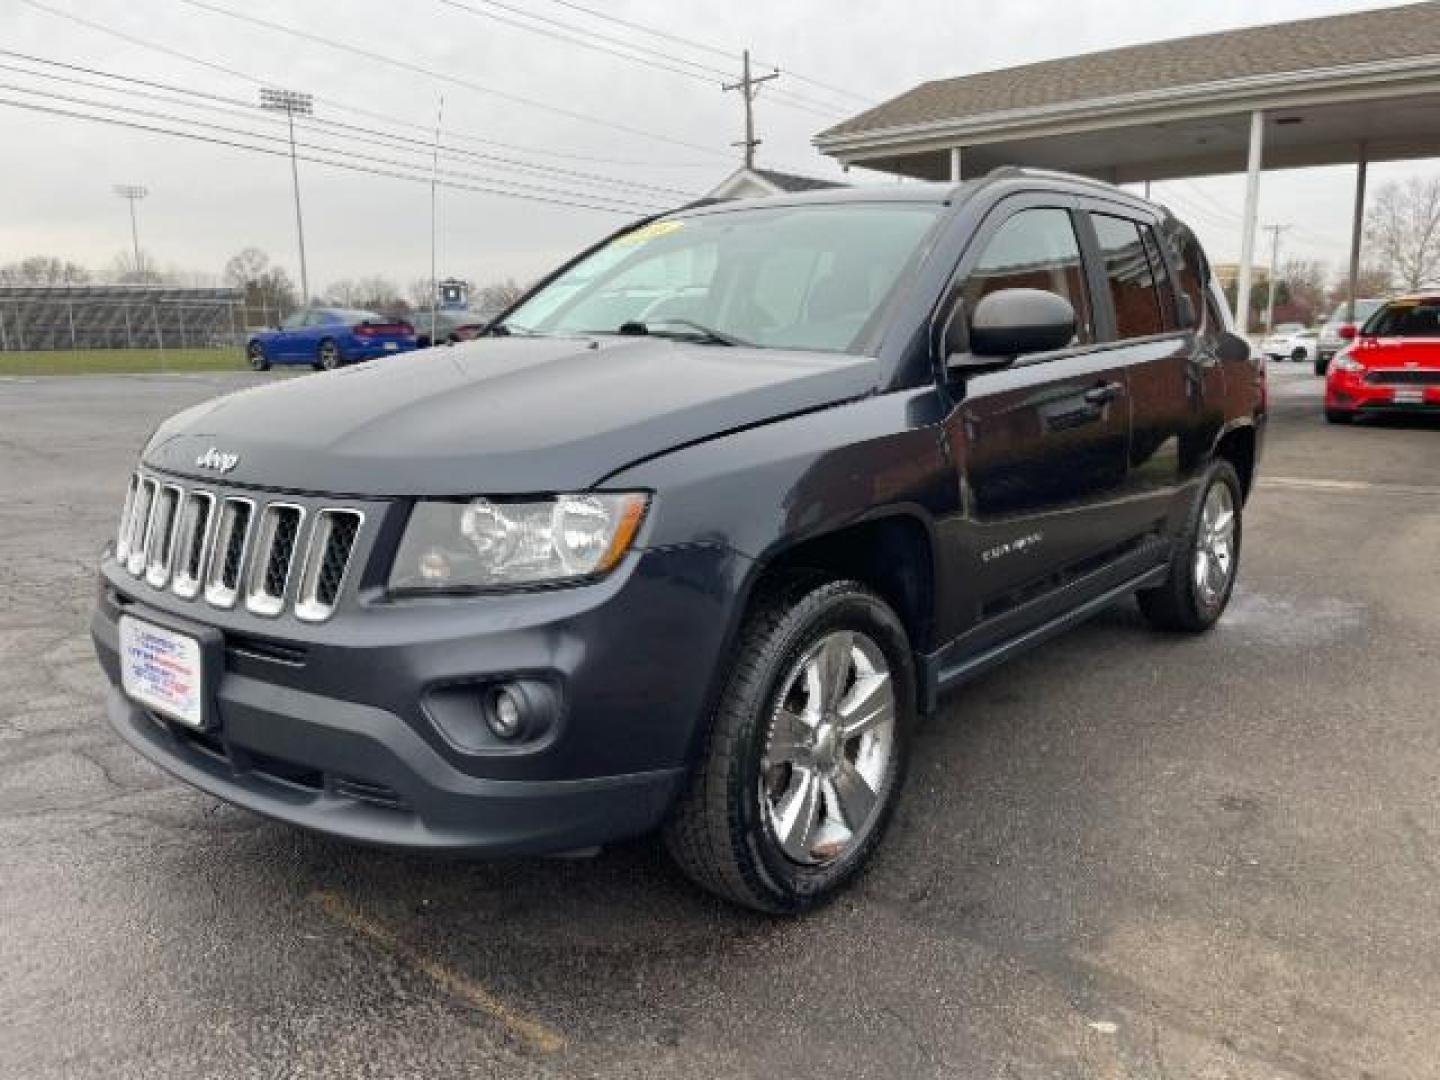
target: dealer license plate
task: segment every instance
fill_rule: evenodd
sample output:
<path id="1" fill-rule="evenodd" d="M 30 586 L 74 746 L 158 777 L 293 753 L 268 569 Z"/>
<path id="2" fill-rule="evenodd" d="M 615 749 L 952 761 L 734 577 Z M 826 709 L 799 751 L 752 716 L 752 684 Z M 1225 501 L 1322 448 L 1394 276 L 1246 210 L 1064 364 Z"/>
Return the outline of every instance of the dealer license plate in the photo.
<path id="1" fill-rule="evenodd" d="M 201 644 L 193 638 L 125 615 L 119 620 L 120 659 L 123 690 L 134 700 L 168 717 L 196 728 L 205 726 Z"/>
<path id="2" fill-rule="evenodd" d="M 1421 389 L 1396 389 L 1393 393 L 1393 401 L 1397 404 L 1423 404 L 1424 400 L 1424 391 Z"/>
<path id="3" fill-rule="evenodd" d="M 386 351 L 395 351 L 398 347 L 398 343 L 394 342 L 385 342 L 383 346 Z"/>

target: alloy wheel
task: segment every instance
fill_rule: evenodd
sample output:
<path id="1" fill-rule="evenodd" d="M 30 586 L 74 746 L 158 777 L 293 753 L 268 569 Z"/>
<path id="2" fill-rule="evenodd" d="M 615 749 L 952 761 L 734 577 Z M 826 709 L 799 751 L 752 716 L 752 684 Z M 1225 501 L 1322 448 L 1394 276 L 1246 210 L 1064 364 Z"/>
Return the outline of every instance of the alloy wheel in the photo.
<path id="1" fill-rule="evenodd" d="M 1226 483 L 1214 483 L 1208 492 L 1202 509 L 1196 541 L 1194 560 L 1194 579 L 1198 597 L 1208 607 L 1213 607 L 1224 595 L 1235 566 L 1235 511 L 1233 495 Z"/>
<path id="2" fill-rule="evenodd" d="M 836 861 L 864 836 L 880 809 L 881 795 L 896 746 L 895 690 L 890 669 L 879 646 L 862 632 L 837 631 L 827 634 L 797 662 L 783 681 L 772 710 L 760 774 L 760 800 L 766 823 L 782 853 L 793 862 L 811 866 Z"/>

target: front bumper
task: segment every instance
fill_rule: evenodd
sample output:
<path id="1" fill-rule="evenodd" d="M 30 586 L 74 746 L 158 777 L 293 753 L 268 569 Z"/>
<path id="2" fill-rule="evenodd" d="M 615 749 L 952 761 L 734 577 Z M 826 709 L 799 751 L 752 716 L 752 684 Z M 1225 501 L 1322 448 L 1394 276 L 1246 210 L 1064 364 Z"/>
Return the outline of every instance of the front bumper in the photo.
<path id="1" fill-rule="evenodd" d="M 1334 412 L 1374 413 L 1397 413 L 1432 412 L 1440 409 L 1440 385 L 1397 385 L 1367 382 L 1362 374 L 1333 371 L 1326 384 L 1325 409 Z"/>
<path id="2" fill-rule="evenodd" d="M 111 683 L 105 709 L 112 726 L 135 750 L 189 784 L 230 802 L 300 827 L 367 844 L 487 855 L 534 854 L 584 848 L 641 834 L 657 828 L 680 789 L 723 648 L 730 603 L 747 564 L 724 548 L 685 548 L 637 553 L 633 563 L 599 585 L 522 595 L 359 606 L 318 627 L 271 619 L 266 636 L 256 635 L 243 612 L 217 613 L 144 586 L 107 558 L 91 630 L 98 657 Z M 215 659 L 207 673 L 216 724 L 203 733 L 155 716 L 119 689 L 118 620 L 123 613 L 205 639 Z M 436 700 L 518 675 L 543 678 L 558 687 L 565 708 L 552 736 L 528 746 L 484 749 L 456 745 L 437 718 Z"/>

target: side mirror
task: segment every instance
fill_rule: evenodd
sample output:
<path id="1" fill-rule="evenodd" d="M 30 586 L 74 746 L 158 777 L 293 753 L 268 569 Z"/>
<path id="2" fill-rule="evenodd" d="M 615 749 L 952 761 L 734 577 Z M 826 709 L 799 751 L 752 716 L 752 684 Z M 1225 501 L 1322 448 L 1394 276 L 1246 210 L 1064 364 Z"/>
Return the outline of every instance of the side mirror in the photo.
<path id="1" fill-rule="evenodd" d="M 1344 323 L 1337 329 L 1338 337 L 1343 340 L 1352 341 L 1358 337 L 1358 329 L 1356 325 L 1352 323 Z"/>
<path id="2" fill-rule="evenodd" d="M 952 368 L 987 367 L 1027 354 L 1051 351 L 1063 348 L 1073 340 L 1076 328 L 1076 315 L 1069 301 L 1055 293 L 1037 289 L 1015 288 L 998 290 L 983 297 L 976 305 L 970 317 L 968 331 L 968 351 L 951 351 L 946 364 Z"/>

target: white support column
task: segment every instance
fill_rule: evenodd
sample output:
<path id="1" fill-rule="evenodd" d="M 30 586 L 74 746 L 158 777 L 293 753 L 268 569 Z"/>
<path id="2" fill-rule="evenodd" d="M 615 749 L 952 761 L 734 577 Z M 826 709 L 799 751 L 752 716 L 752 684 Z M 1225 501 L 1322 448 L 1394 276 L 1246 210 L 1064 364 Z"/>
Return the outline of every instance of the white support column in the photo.
<path id="1" fill-rule="evenodd" d="M 1363 141 L 1359 144 L 1357 160 L 1357 171 L 1348 274 L 1346 321 L 1354 323 L 1355 319 L 1355 304 L 1357 297 L 1357 283 L 1360 264 L 1368 165 L 1368 144 Z"/>
<path id="2" fill-rule="evenodd" d="M 949 159 L 950 181 L 953 183 L 959 183 L 962 178 L 962 148 L 958 146 L 952 146 L 949 152 Z"/>
<path id="3" fill-rule="evenodd" d="M 1257 222 L 1260 173 L 1263 158 L 1264 114 L 1261 110 L 1252 111 L 1247 168 L 1247 179 L 1242 221 L 1242 232 L 1235 318 L 1238 331 L 1244 335 L 1248 330 L 1255 234 Z"/>

